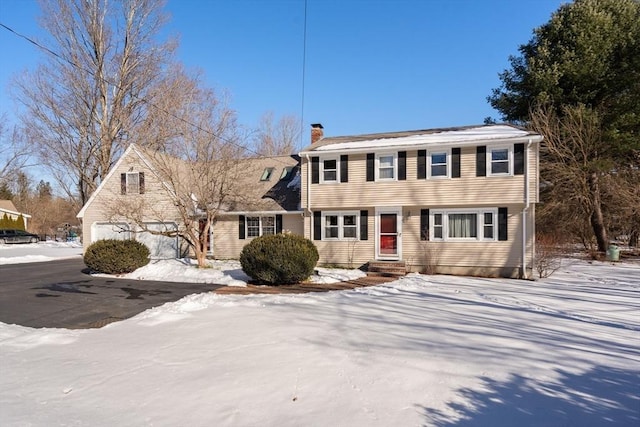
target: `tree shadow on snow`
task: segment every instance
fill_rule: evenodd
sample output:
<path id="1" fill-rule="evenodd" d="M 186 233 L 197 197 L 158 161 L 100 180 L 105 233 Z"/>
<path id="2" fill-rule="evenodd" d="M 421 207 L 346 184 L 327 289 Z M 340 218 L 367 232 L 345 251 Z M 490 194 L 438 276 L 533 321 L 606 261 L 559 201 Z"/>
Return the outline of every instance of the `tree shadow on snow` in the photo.
<path id="1" fill-rule="evenodd" d="M 510 426 L 564 426 L 588 427 L 593 426 L 640 426 L 640 371 L 626 370 L 607 367 L 595 367 L 589 371 L 578 375 L 558 370 L 559 377 L 551 382 L 540 384 L 516 374 L 507 383 L 501 383 L 486 377 L 482 379 L 483 383 L 479 390 L 464 388 L 457 391 L 463 403 L 449 403 L 449 414 L 438 410 L 418 405 L 425 419 L 424 425 L 441 427 Z M 456 420 L 451 420 L 450 411 L 457 413 Z"/>

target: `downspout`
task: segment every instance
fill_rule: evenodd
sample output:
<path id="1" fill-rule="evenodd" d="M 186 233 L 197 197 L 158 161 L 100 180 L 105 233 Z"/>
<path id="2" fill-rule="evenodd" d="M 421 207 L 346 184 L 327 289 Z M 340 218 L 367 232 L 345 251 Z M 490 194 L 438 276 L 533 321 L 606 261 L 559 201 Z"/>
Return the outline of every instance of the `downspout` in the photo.
<path id="1" fill-rule="evenodd" d="M 310 190 L 311 186 L 311 169 L 310 158 L 308 154 L 304 154 L 307 162 L 307 174 L 306 189 L 307 195 L 306 212 L 308 213 L 309 221 L 309 240 L 313 240 L 313 226 L 312 222 L 311 201 L 311 194 Z"/>
<path id="2" fill-rule="evenodd" d="M 527 245 L 527 215 L 530 204 L 529 185 L 529 150 L 532 143 L 530 138 L 527 143 L 524 155 L 524 179 L 525 205 L 522 211 L 522 265 L 521 278 L 526 280 L 526 271 L 527 263 L 526 259 L 527 251 L 526 249 Z"/>

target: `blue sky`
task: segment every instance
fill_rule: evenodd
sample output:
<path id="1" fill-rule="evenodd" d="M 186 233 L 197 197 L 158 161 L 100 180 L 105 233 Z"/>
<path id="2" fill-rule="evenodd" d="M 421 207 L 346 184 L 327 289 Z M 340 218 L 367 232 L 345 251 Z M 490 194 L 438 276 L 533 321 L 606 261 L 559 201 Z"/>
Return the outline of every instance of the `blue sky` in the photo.
<path id="1" fill-rule="evenodd" d="M 303 118 L 303 146 L 309 142 L 309 123 L 323 123 L 327 135 L 345 135 L 462 125 L 481 124 L 486 116 L 500 117 L 485 100 L 491 89 L 499 85 L 498 73 L 508 66 L 508 55 L 517 54 L 517 47 L 530 39 L 534 28 L 547 22 L 552 14 L 564 1 L 556 0 L 307 0 L 306 60 L 303 110 L 302 91 L 305 2 L 301 0 L 168 0 L 166 9 L 172 18 L 165 33 L 178 35 L 181 41 L 177 58 L 187 66 L 203 70 L 208 85 L 230 91 L 233 108 L 238 112 L 240 122 L 247 127 L 255 126 L 262 114 L 271 110 L 276 116 L 293 115 Z M 0 28 L 0 110 L 13 118 L 16 107 L 9 97 L 8 86 L 12 75 L 26 68 L 33 69 L 44 55 L 31 44 Z M 29 37 L 42 38 L 37 22 L 39 8 L 36 0 L 0 0 L 0 22 Z"/>

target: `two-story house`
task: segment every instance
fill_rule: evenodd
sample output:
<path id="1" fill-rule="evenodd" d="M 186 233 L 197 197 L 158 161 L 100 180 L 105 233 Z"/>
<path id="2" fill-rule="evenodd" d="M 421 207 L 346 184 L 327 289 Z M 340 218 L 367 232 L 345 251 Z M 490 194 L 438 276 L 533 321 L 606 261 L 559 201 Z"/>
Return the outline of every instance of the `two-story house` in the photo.
<path id="1" fill-rule="evenodd" d="M 493 125 L 335 137 L 323 137 L 322 125 L 316 124 L 312 130 L 312 144 L 300 152 L 302 164 L 302 208 L 305 213 L 305 236 L 313 240 L 318 247 L 321 263 L 345 265 L 347 261 L 358 266 L 373 260 L 404 261 L 411 270 L 423 270 L 428 265 L 439 273 L 517 277 L 531 277 L 535 248 L 535 204 L 538 200 L 538 155 L 541 136 L 512 126 Z"/>
<path id="2" fill-rule="evenodd" d="M 314 241 L 319 251 L 321 263 L 355 268 L 374 261 L 400 262 L 407 270 L 469 275 L 530 277 L 535 253 L 535 204 L 538 200 L 538 151 L 542 136 L 506 124 L 324 138 L 322 125 L 312 125 L 312 143 L 297 156 L 281 156 L 241 160 L 243 188 L 252 188 L 255 200 L 221 210 L 209 234 L 209 256 L 222 259 L 238 258 L 243 246 L 255 237 L 285 231 L 301 234 Z M 125 201 L 136 204 L 150 229 L 175 229 L 183 226 L 175 209 L 171 182 L 159 172 L 156 155 L 132 144 L 125 152 L 78 215 L 83 221 L 84 246 L 102 238 L 135 238 L 146 243 L 155 257 L 176 257 L 184 254 L 184 246 L 179 240 L 142 232 L 127 217 L 114 215 L 113 207 Z"/>

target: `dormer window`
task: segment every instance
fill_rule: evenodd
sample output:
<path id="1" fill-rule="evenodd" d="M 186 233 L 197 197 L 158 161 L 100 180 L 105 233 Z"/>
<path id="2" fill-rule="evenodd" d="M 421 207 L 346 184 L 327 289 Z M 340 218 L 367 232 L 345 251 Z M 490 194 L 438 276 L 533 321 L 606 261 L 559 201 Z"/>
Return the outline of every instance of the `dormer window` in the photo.
<path id="1" fill-rule="evenodd" d="M 280 177 L 280 181 L 281 180 L 289 179 L 294 168 L 293 166 L 288 166 L 284 168 Z"/>
<path id="2" fill-rule="evenodd" d="M 266 167 L 268 168 L 265 168 L 261 177 L 260 181 L 269 181 L 273 173 L 275 168 L 271 167 Z"/>

